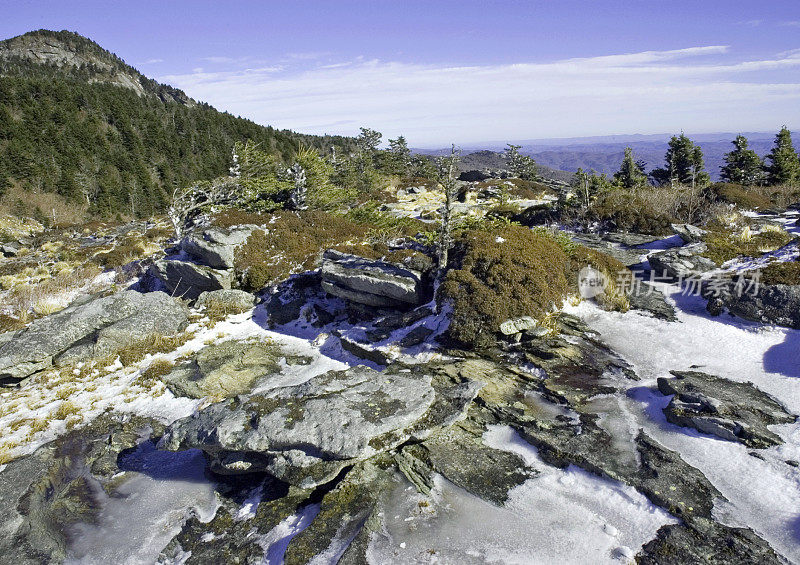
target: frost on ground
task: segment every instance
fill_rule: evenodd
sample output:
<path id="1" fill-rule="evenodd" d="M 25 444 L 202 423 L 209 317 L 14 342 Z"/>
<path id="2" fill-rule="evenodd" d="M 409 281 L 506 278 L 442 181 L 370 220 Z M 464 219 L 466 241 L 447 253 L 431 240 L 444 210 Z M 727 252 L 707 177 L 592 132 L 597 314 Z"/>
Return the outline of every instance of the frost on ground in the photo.
<path id="1" fill-rule="evenodd" d="M 540 460 L 536 449 L 524 441 L 509 426 L 493 426 L 483 437 L 489 447 L 515 452 L 540 473 L 511 491 L 504 507 L 495 506 L 438 477 L 436 494 L 431 501 L 418 495 L 407 483 L 400 484 L 384 511 L 388 531 L 373 538 L 369 554 L 372 563 L 432 563 L 451 564 L 482 563 L 585 563 L 590 555 L 593 563 L 617 563 L 631 559 L 646 542 L 653 538 L 660 526 L 678 522 L 631 487 L 593 475 L 572 465 L 563 471 Z"/>

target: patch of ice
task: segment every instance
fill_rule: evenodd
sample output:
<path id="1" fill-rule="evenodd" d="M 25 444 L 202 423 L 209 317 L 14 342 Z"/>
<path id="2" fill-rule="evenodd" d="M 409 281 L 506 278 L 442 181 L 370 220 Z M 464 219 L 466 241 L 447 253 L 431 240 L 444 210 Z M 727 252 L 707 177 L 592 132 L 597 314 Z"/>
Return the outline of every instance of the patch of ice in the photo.
<path id="1" fill-rule="evenodd" d="M 103 497 L 97 522 L 93 524 L 77 524 L 72 528 L 66 564 L 86 564 L 109 563 L 132 565 L 153 563 L 166 545 L 179 531 L 189 513 L 195 511 L 203 521 L 211 520 L 218 507 L 213 484 L 204 477 L 205 460 L 198 450 L 175 453 L 155 451 L 150 442 L 146 442 L 128 459 L 128 464 L 143 472 L 130 472 L 131 477 L 116 489 L 113 495 Z"/>
<path id="2" fill-rule="evenodd" d="M 592 475 L 575 467 L 562 470 L 548 465 L 541 460 L 536 449 L 525 442 L 508 426 L 495 426 L 486 433 L 484 440 L 488 446 L 515 452 L 541 473 L 512 490 L 505 507 L 497 507 L 474 496 L 440 477 L 435 480 L 442 497 L 431 506 L 417 495 L 408 495 L 400 486 L 392 498 L 384 515 L 400 517 L 386 520 L 386 532 L 375 535 L 371 541 L 368 556 L 371 563 L 426 563 L 459 564 L 498 563 L 618 563 L 621 548 L 640 547 L 654 537 L 659 527 L 677 520 L 655 506 L 631 487 Z"/>

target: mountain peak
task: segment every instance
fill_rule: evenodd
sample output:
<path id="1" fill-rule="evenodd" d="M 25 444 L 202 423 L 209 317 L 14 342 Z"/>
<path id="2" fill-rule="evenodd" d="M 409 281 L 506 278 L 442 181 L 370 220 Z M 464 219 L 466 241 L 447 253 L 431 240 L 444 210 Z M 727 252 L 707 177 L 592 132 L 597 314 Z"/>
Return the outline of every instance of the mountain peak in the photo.
<path id="1" fill-rule="evenodd" d="M 160 84 L 146 77 L 115 54 L 103 48 L 95 42 L 75 32 L 65 30 L 59 31 L 41 29 L 23 34 L 0 42 L 0 75 L 9 76 L 36 76 L 44 78 L 51 78 L 58 76 L 93 83 L 100 82 L 133 90 L 141 96 L 154 95 L 166 102 L 172 101 L 188 105 L 196 104 L 184 92 L 167 85 Z"/>

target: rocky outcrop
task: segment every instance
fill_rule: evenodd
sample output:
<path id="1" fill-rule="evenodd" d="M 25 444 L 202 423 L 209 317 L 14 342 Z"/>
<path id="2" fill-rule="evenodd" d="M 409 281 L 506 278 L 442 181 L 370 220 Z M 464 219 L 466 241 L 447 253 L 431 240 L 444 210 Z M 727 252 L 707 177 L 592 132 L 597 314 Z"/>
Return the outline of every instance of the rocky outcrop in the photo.
<path id="1" fill-rule="evenodd" d="M 277 478 L 303 488 L 310 488 L 330 481 L 345 467 L 392 448 L 412 438 L 422 439 L 443 425 L 449 425 L 459 418 L 480 387 L 477 383 L 467 382 L 450 386 L 434 387 L 431 373 L 418 369 L 404 371 L 397 369 L 379 372 L 360 365 L 344 371 L 325 373 L 299 385 L 276 389 L 266 393 L 215 404 L 201 411 L 195 416 L 175 422 L 165 436 L 163 446 L 172 450 L 200 448 L 210 456 L 212 470 L 224 474 L 234 474 L 266 471 Z"/>
<path id="2" fill-rule="evenodd" d="M 705 273 L 716 269 L 717 265 L 711 260 L 699 254 L 706 250 L 706 245 L 701 243 L 678 248 L 666 250 L 649 255 L 648 259 L 651 267 L 659 276 L 663 275 L 676 280 L 691 277 L 697 277 Z"/>
<path id="3" fill-rule="evenodd" d="M 368 306 L 394 308 L 421 304 L 423 300 L 423 274 L 411 268 L 378 260 L 371 260 L 333 250 L 328 250 L 324 253 L 321 272 L 323 289 L 331 295 Z"/>
<path id="4" fill-rule="evenodd" d="M 748 320 L 800 329 L 800 285 L 781 285 L 752 284 L 746 279 L 728 279 L 724 284 L 706 285 L 703 289 L 703 296 L 709 300 L 707 310 L 713 315 L 720 315 L 726 307 L 731 314 Z"/>
<path id="5" fill-rule="evenodd" d="M 674 396 L 664 411 L 668 421 L 677 425 L 694 428 L 701 432 L 719 437 L 726 440 L 738 442 L 752 448 L 765 448 L 782 443 L 781 438 L 768 429 L 768 425 L 792 423 L 797 418 L 790 414 L 774 399 L 749 383 L 740 383 L 694 371 L 672 371 L 674 378 L 658 378 L 658 388 L 662 394 Z"/>
<path id="6" fill-rule="evenodd" d="M 234 269 L 234 255 L 237 248 L 246 242 L 252 233 L 259 226 L 249 225 L 240 225 L 227 229 L 213 227 L 186 237 L 181 244 L 181 248 L 191 257 L 201 264 L 216 269 Z"/>
<path id="7" fill-rule="evenodd" d="M 310 358 L 282 354 L 276 346 L 261 342 L 236 341 L 232 340 L 213 344 L 199 351 L 194 359 L 177 367 L 163 378 L 169 389 L 178 396 L 185 396 L 193 398 L 228 398 L 249 392 L 258 380 L 281 372 L 281 359 L 288 365 L 303 364 L 310 364 Z"/>
<path id="8" fill-rule="evenodd" d="M 232 271 L 215 269 L 188 261 L 173 259 L 162 259 L 155 262 L 149 269 L 149 274 L 154 278 L 162 283 L 165 289 L 170 295 L 191 300 L 197 299 L 204 292 L 231 288 L 233 277 Z"/>
<path id="9" fill-rule="evenodd" d="M 697 243 L 703 241 L 703 237 L 707 234 L 707 231 L 690 224 L 671 224 L 672 229 L 686 244 Z"/>
<path id="10" fill-rule="evenodd" d="M 85 360 L 89 358 L 108 355 L 116 349 L 140 338 L 153 334 L 172 335 L 183 329 L 187 323 L 187 311 L 180 303 L 161 292 L 144 294 L 133 291 L 124 291 L 110 296 L 99 298 L 86 298 L 57 313 L 34 321 L 25 329 L 17 333 L 14 338 L 0 346 L 0 382 L 13 383 L 50 366 L 57 359 L 59 363 Z"/>

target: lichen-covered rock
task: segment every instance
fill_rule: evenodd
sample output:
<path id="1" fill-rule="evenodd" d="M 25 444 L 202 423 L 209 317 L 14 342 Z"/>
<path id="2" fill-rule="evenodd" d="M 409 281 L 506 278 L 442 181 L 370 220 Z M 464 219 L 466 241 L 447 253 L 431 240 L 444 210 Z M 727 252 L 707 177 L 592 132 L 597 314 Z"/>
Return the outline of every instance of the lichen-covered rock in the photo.
<path id="1" fill-rule="evenodd" d="M 184 306 L 164 293 L 158 292 L 144 294 L 133 291 L 124 291 L 105 297 L 84 299 L 55 314 L 36 320 L 6 343 L 0 345 L 0 382 L 13 383 L 53 364 L 54 359 L 61 356 L 61 363 L 69 359 L 78 361 L 93 356 L 104 356 L 132 341 L 153 334 L 171 335 L 181 330 L 187 323 L 187 312 Z"/>
<path id="2" fill-rule="evenodd" d="M 681 426 L 692 427 L 704 433 L 716 436 L 726 440 L 739 442 L 752 448 L 766 448 L 782 443 L 781 438 L 768 429 L 768 425 L 791 423 L 797 418 L 790 414 L 774 399 L 749 383 L 741 383 L 695 371 L 673 371 L 674 378 L 658 378 L 658 388 L 662 394 L 674 396 L 664 411 L 668 421 Z"/>
<path id="3" fill-rule="evenodd" d="M 211 468 L 218 473 L 229 474 L 266 471 L 280 479 L 303 488 L 309 488 L 330 481 L 346 466 L 397 446 L 412 437 L 424 438 L 440 426 L 449 425 L 461 416 L 479 388 L 476 383 L 463 383 L 449 388 L 433 389 L 431 374 L 420 370 L 401 369 L 379 372 L 363 366 L 357 366 L 345 371 L 328 372 L 299 385 L 276 389 L 263 394 L 234 399 L 205 408 L 196 415 L 174 423 L 164 438 L 163 446 L 172 450 L 199 448 L 211 456 Z"/>
<path id="4" fill-rule="evenodd" d="M 223 289 L 219 290 L 202 292 L 195 303 L 196 308 L 220 307 L 233 312 L 243 312 L 252 308 L 256 299 L 254 295 L 245 291 L 236 289 Z"/>
<path id="5" fill-rule="evenodd" d="M 187 261 L 168 259 L 162 259 L 153 263 L 148 271 L 149 275 L 162 283 L 165 289 L 170 295 L 191 300 L 197 299 L 204 292 L 231 288 L 233 277 L 232 270 L 219 270 Z"/>
<path id="6" fill-rule="evenodd" d="M 713 315 L 719 315 L 726 308 L 732 314 L 748 320 L 800 329 L 800 285 L 790 285 L 778 284 L 772 285 L 751 283 L 737 278 L 728 280 L 724 284 L 704 287 L 703 294 L 708 300 L 707 310 Z"/>
<path id="7" fill-rule="evenodd" d="M 687 244 L 701 242 L 704 236 L 708 233 L 707 231 L 690 224 L 672 224 L 671 226 L 673 231 Z"/>
<path id="8" fill-rule="evenodd" d="M 675 308 L 666 299 L 663 293 L 658 289 L 641 281 L 641 284 L 633 289 L 627 296 L 631 309 L 647 311 L 657 318 L 669 321 L 677 321 Z"/>
<path id="9" fill-rule="evenodd" d="M 421 304 L 423 298 L 423 273 L 410 268 L 378 260 L 372 260 L 332 250 L 324 252 L 321 272 L 323 289 L 330 294 L 354 302 L 376 307 L 397 307 Z"/>
<path id="10" fill-rule="evenodd" d="M 217 269 L 234 269 L 234 255 L 236 248 L 245 243 L 257 226 L 251 225 L 239 225 L 226 229 L 212 227 L 183 239 L 181 245 L 182 249 L 201 264 Z"/>
<path id="11" fill-rule="evenodd" d="M 249 392 L 257 381 L 281 371 L 280 359 L 283 359 L 287 364 L 308 363 L 310 359 L 283 355 L 278 347 L 267 343 L 229 340 L 210 345 L 197 353 L 194 359 L 177 367 L 163 378 L 169 389 L 178 396 L 197 398 L 211 397 L 216 398 L 227 398 Z"/>

